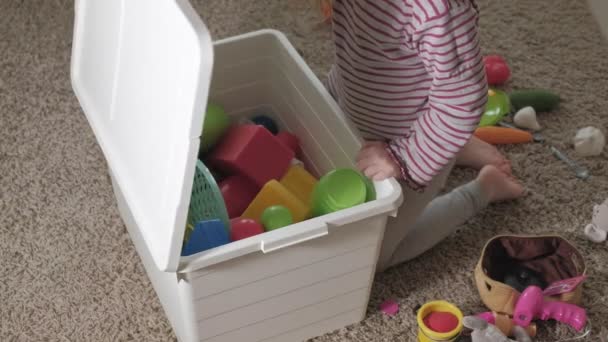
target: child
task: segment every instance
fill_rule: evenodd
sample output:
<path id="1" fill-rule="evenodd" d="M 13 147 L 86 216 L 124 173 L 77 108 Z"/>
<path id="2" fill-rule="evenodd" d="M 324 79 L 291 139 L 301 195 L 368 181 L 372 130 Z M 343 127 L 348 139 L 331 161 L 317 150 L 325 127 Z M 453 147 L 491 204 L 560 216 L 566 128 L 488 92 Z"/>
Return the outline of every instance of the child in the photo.
<path id="1" fill-rule="evenodd" d="M 487 85 L 477 29 L 478 11 L 472 0 L 333 0 L 333 27 L 336 61 L 329 75 L 328 88 L 344 111 L 358 127 L 367 141 L 358 156 L 357 166 L 374 181 L 396 176 L 403 184 L 404 202 L 396 218 L 388 222 L 378 266 L 379 271 L 415 257 L 435 245 L 490 202 L 512 199 L 522 196 L 525 189 L 512 176 L 509 162 L 492 146 L 471 136 L 478 124 L 487 100 Z M 455 163 L 480 169 L 477 179 L 436 198 Z"/>

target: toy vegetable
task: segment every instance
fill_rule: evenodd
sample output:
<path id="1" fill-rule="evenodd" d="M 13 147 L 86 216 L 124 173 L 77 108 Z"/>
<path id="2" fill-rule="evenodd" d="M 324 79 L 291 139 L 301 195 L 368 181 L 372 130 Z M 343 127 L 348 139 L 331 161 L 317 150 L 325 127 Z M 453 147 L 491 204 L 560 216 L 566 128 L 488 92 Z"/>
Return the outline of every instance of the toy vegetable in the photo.
<path id="1" fill-rule="evenodd" d="M 487 127 L 479 127 L 475 130 L 474 135 L 478 138 L 490 144 L 496 145 L 503 144 L 512 144 L 525 143 L 533 141 L 533 137 L 531 133 L 522 130 L 510 128 L 502 127 L 497 127 L 489 126 Z"/>
<path id="2" fill-rule="evenodd" d="M 583 157 L 596 156 L 601 154 L 603 150 L 606 143 L 604 134 L 597 128 L 590 126 L 579 130 L 573 140 L 575 150 L 578 155 Z"/>
<path id="3" fill-rule="evenodd" d="M 510 77 L 510 70 L 504 58 L 498 55 L 490 55 L 484 57 L 484 61 L 486 73 L 488 84 L 493 85 L 498 85 L 506 83 Z"/>
<path id="4" fill-rule="evenodd" d="M 517 110 L 529 106 L 533 107 L 538 112 L 548 112 L 556 108 L 560 101 L 560 96 L 547 90 L 535 89 L 531 89 L 529 90 L 523 90 L 513 91 L 510 95 L 510 101 L 515 110 Z"/>
<path id="5" fill-rule="evenodd" d="M 511 108 L 508 95 L 504 92 L 499 90 L 493 89 L 488 90 L 488 101 L 486 105 L 484 113 L 479 124 L 480 127 L 489 126 L 493 126 L 497 124 L 504 116 L 510 112 Z"/>
<path id="6" fill-rule="evenodd" d="M 516 126 L 523 128 L 529 129 L 535 131 L 541 130 L 541 127 L 537 120 L 536 112 L 533 107 L 528 106 L 521 109 L 514 115 L 513 120 Z"/>

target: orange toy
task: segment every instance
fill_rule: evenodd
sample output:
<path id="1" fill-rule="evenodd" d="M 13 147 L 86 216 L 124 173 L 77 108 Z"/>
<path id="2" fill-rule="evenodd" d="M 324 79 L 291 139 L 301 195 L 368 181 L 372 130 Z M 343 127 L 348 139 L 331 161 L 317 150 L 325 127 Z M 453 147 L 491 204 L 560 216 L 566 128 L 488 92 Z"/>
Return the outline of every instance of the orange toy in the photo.
<path id="1" fill-rule="evenodd" d="M 521 130 L 512 128 L 502 127 L 488 126 L 483 127 L 479 127 L 475 130 L 474 135 L 481 140 L 493 145 L 508 144 L 528 143 L 533 141 L 533 137 L 531 133 Z"/>

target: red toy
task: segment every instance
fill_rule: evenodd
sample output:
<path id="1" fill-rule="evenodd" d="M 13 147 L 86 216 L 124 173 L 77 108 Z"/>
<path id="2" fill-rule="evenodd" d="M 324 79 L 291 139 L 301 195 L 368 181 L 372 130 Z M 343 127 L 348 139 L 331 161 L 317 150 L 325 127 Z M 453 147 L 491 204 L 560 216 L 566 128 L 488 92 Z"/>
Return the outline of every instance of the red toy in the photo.
<path id="1" fill-rule="evenodd" d="M 447 312 L 432 312 L 423 319 L 425 325 L 430 329 L 436 332 L 443 333 L 449 332 L 454 330 L 458 326 L 459 322 L 457 317 L 451 313 Z"/>
<path id="2" fill-rule="evenodd" d="M 287 147 L 294 152 L 296 156 L 300 156 L 300 148 L 299 139 L 294 135 L 286 131 L 280 131 L 276 136 L 277 139 Z"/>
<path id="3" fill-rule="evenodd" d="M 231 241 L 237 241 L 243 239 L 263 233 L 265 232 L 261 224 L 252 219 L 241 218 L 231 219 L 230 238 Z"/>
<path id="4" fill-rule="evenodd" d="M 293 151 L 286 147 L 264 127 L 256 125 L 234 125 L 225 135 L 210 156 L 208 160 L 210 164 L 220 170 L 229 174 L 238 174 L 250 179 L 260 188 L 269 181 L 273 179 L 280 179 L 285 173 L 295 155 Z"/>
<path id="5" fill-rule="evenodd" d="M 505 60 L 501 56 L 497 55 L 490 55 L 484 57 L 484 61 L 488 84 L 491 85 L 500 85 L 505 83 L 509 80 L 511 72 Z"/>
<path id="6" fill-rule="evenodd" d="M 225 179 L 218 184 L 223 197 L 228 212 L 229 218 L 239 217 L 245 210 L 258 193 L 259 187 L 254 183 L 245 177 L 238 175 L 234 175 Z"/>

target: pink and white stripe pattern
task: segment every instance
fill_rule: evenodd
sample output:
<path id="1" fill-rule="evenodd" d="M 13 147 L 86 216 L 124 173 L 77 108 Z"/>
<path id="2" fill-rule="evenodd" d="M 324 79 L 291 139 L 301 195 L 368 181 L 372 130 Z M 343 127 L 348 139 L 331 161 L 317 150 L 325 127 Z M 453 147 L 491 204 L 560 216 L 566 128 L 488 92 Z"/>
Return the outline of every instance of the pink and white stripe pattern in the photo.
<path id="1" fill-rule="evenodd" d="M 336 62 L 329 75 L 329 89 L 340 105 L 367 138 L 387 140 L 392 154 L 402 167 L 402 176 L 414 189 L 421 190 L 449 163 L 467 142 L 478 124 L 487 100 L 487 85 L 477 29 L 478 11 L 472 0 L 334 0 L 333 26 L 336 54 Z"/>

